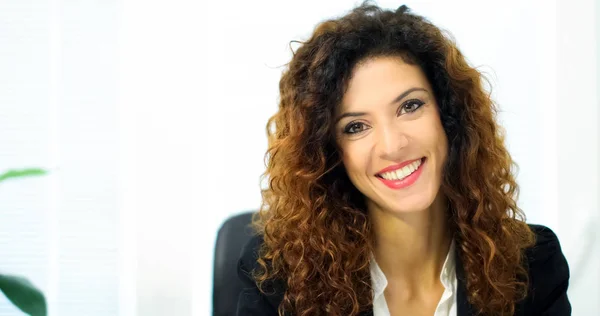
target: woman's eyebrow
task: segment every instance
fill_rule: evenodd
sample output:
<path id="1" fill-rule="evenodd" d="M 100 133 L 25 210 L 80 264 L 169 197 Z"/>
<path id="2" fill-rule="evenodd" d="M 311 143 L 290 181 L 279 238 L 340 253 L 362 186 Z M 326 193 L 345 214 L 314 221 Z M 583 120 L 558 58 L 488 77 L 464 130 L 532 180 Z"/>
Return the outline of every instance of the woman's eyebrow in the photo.
<path id="1" fill-rule="evenodd" d="M 391 100 L 390 105 L 392 105 L 400 101 L 404 98 L 411 93 L 415 91 L 423 91 L 428 92 L 428 90 L 424 88 L 417 87 L 413 87 L 403 92 L 399 95 L 392 101 Z M 366 114 L 365 112 L 346 112 L 342 114 L 337 118 L 336 119 L 334 124 L 336 124 L 342 119 L 348 117 L 358 117 L 362 116 Z"/>
<path id="2" fill-rule="evenodd" d="M 342 114 L 335 120 L 335 124 L 336 124 L 342 119 L 348 117 L 357 117 L 362 116 L 367 114 L 364 112 L 346 112 Z"/>
<path id="3" fill-rule="evenodd" d="M 390 105 L 394 104 L 398 102 L 404 98 L 409 94 L 412 92 L 417 91 L 423 91 L 428 92 L 428 90 L 424 88 L 417 87 L 413 87 L 403 92 L 398 96 L 391 102 L 390 101 Z"/>

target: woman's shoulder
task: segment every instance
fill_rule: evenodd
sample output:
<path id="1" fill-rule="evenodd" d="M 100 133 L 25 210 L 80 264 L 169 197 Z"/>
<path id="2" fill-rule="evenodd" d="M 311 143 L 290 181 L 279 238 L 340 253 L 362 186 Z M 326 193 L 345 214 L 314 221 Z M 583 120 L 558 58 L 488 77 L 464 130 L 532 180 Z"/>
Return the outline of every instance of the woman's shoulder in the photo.
<path id="1" fill-rule="evenodd" d="M 527 224 L 531 230 L 535 235 L 536 242 L 534 246 L 530 249 L 531 253 L 531 256 L 544 256 L 548 254 L 552 254 L 557 252 L 561 252 L 561 249 L 558 237 L 553 230 L 546 226 L 537 224 Z"/>
<path id="2" fill-rule="evenodd" d="M 542 225 L 528 224 L 535 236 L 535 245 L 526 250 L 529 267 L 533 272 L 540 272 L 540 270 L 548 270 L 552 272 L 556 275 L 565 276 L 569 275 L 568 265 L 564 255 L 558 238 L 554 231 L 548 227 Z"/>
<path id="3" fill-rule="evenodd" d="M 567 296 L 570 274 L 567 261 L 562 251 L 558 236 L 549 228 L 542 225 L 536 225 L 530 224 L 529 227 L 535 235 L 535 245 L 526 250 L 529 276 L 529 290 L 527 298 L 523 303 L 523 308 L 530 313 L 537 314 L 545 313 L 544 315 L 571 315 L 571 307 Z"/>
<path id="4" fill-rule="evenodd" d="M 242 250 L 239 263 L 243 265 L 248 268 L 253 268 L 258 265 L 257 260 L 258 260 L 259 252 L 261 247 L 264 242 L 262 235 L 258 234 L 251 237 L 249 241 L 245 244 Z"/>

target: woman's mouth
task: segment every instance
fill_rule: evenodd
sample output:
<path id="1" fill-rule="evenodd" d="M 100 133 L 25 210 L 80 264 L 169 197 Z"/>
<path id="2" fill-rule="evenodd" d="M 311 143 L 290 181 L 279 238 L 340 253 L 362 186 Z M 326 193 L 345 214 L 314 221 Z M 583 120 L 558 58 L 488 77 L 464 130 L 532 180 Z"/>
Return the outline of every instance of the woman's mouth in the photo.
<path id="1" fill-rule="evenodd" d="M 390 188 L 395 189 L 401 189 L 409 186 L 413 184 L 419 177 L 422 172 L 426 159 L 424 156 L 423 158 L 416 160 L 397 169 L 384 172 L 377 174 L 376 177 L 386 185 Z"/>

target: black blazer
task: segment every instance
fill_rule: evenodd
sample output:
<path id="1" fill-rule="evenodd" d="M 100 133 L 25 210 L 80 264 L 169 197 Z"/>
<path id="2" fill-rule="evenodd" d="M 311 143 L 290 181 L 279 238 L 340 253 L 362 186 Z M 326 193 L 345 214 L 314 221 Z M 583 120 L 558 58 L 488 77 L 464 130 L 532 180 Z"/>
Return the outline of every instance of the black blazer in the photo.
<path id="1" fill-rule="evenodd" d="M 571 306 L 567 296 L 567 291 L 569 279 L 569 270 L 567 262 L 563 254 L 557 237 L 551 229 L 540 225 L 529 225 L 536 236 L 536 245 L 526 251 L 529 268 L 530 289 L 527 298 L 516 304 L 515 315 L 524 316 L 566 316 L 571 315 Z M 238 264 L 238 275 L 245 287 L 238 299 L 237 316 L 277 316 L 277 309 L 282 300 L 285 289 L 283 282 L 271 282 L 264 285 L 269 295 L 263 294 L 259 291 L 255 282 L 250 276 L 250 272 L 258 267 L 257 258 L 257 252 L 262 242 L 262 236 L 254 236 L 244 248 Z M 465 284 L 463 264 L 457 254 L 456 258 L 457 288 L 457 316 L 465 316 L 476 315 L 473 307 L 468 303 Z M 374 315 L 371 309 L 359 315 L 364 316 Z"/>

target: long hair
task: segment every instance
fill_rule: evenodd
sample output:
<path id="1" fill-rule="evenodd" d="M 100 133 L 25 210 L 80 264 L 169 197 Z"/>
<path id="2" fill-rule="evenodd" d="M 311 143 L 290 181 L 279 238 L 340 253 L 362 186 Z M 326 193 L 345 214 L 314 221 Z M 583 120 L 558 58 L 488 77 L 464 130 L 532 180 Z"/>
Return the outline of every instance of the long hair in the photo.
<path id="1" fill-rule="evenodd" d="M 496 106 L 483 86 L 484 75 L 468 64 L 450 36 L 424 18 L 412 13 L 405 5 L 392 12 L 364 2 L 343 17 L 326 21 L 318 25 L 310 38 L 295 51 L 280 80 L 280 98 L 278 111 L 268 120 L 267 129 L 269 145 L 265 158 L 267 168 L 262 177 L 266 185 L 262 191 L 263 203 L 252 224 L 265 239 L 258 260 L 260 267 L 254 275 L 261 290 L 264 282 L 271 279 L 279 279 L 286 283 L 286 291 L 278 314 L 311 315 L 354 315 L 372 306 L 372 290 L 370 282 L 369 262 L 372 249 L 373 232 L 367 215 L 363 196 L 351 183 L 341 163 L 341 157 L 333 136 L 334 112 L 346 89 L 353 69 L 360 61 L 381 56 L 396 56 L 422 69 L 433 87 L 443 127 L 448 138 L 449 148 L 441 189 L 449 200 L 451 224 L 460 259 L 464 266 L 468 300 L 481 313 L 488 315 L 513 315 L 516 302 L 526 297 L 528 282 L 523 250 L 534 243 L 534 235 L 526 224 L 524 215 L 516 204 L 518 189 L 513 173 L 516 168 L 504 144 L 504 132 L 496 122 Z"/>

